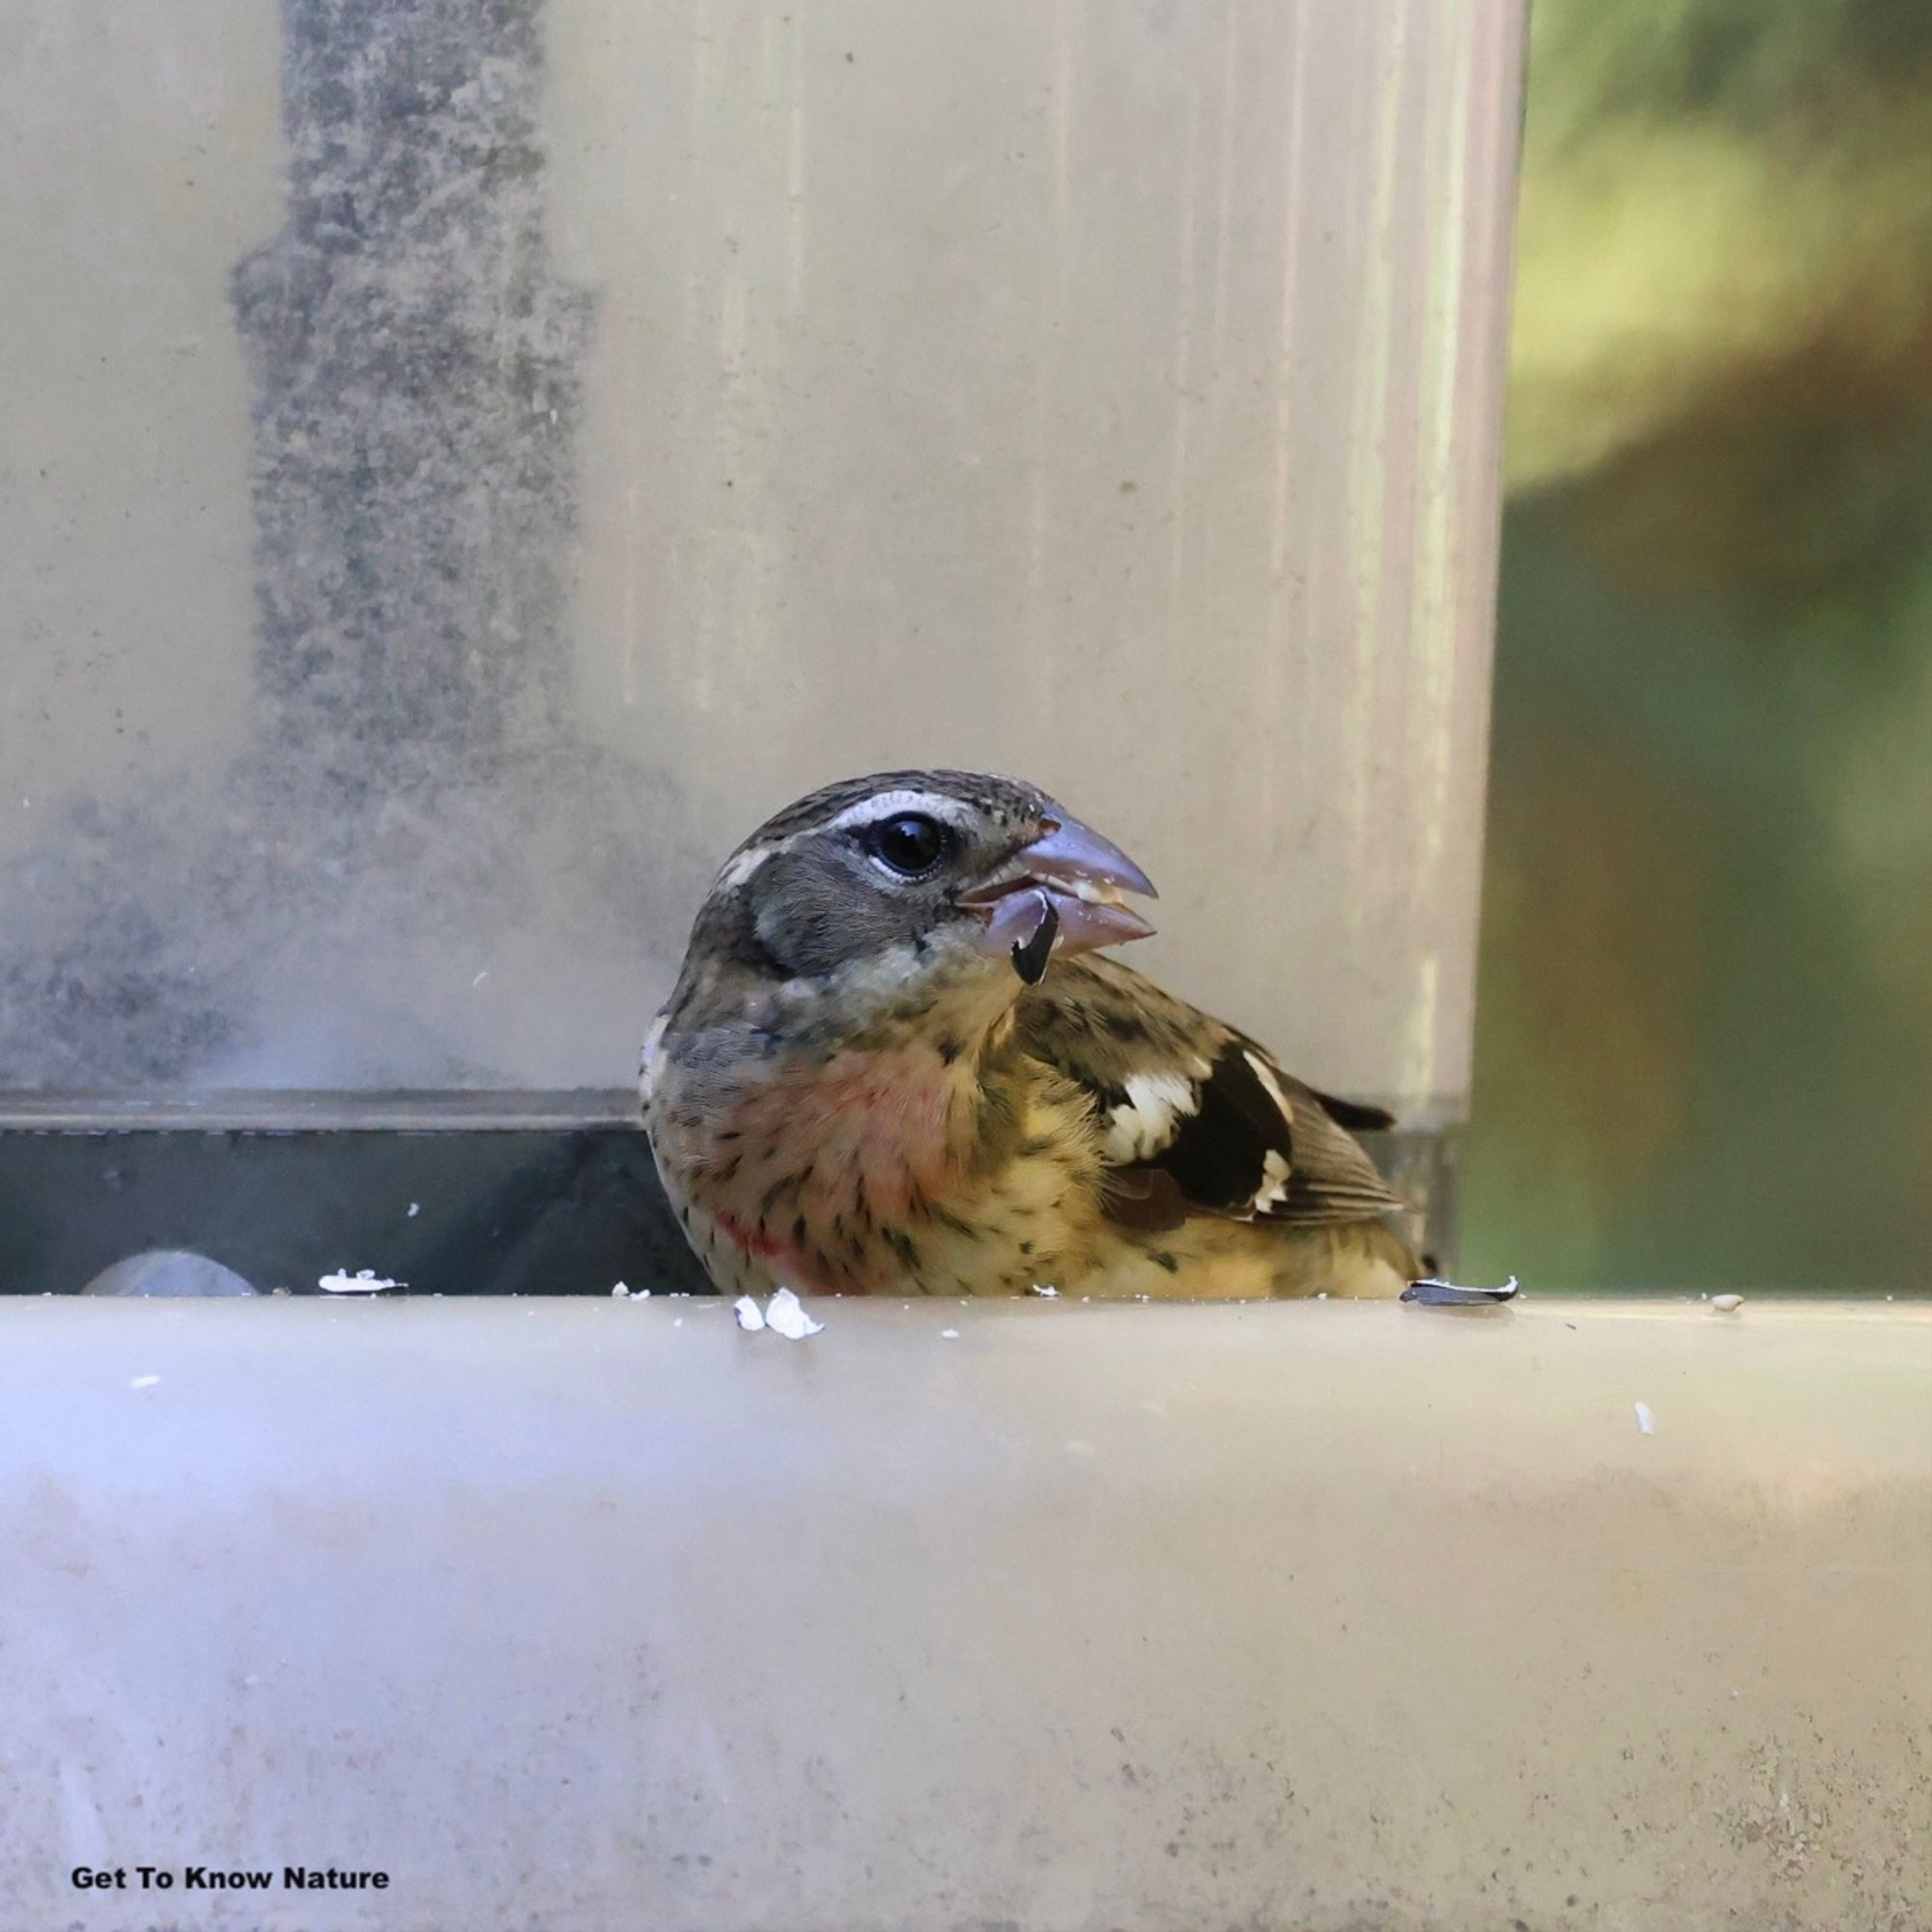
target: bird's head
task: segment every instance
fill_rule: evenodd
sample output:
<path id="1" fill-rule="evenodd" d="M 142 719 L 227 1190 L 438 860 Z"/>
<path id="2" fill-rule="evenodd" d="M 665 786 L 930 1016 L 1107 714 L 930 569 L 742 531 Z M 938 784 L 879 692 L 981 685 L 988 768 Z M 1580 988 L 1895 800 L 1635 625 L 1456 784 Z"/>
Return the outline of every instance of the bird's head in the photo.
<path id="1" fill-rule="evenodd" d="M 1037 788 L 1012 779 L 935 769 L 880 774 L 829 785 L 779 812 L 742 844 L 724 867 L 694 932 L 694 949 L 724 953 L 766 979 L 873 988 L 881 997 L 917 997 L 921 986 L 980 976 L 1037 984 L 1052 957 L 1144 937 L 1153 928 L 1124 901 L 1124 895 L 1154 895 L 1151 882 L 1124 854 Z"/>

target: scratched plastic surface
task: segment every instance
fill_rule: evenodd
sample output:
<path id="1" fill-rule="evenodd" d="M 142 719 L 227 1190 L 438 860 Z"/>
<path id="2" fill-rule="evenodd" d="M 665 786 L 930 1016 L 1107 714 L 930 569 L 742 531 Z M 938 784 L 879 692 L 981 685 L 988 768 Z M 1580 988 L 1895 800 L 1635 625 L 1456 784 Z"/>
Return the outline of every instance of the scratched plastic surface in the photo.
<path id="1" fill-rule="evenodd" d="M 814 781 L 874 766 L 947 759 L 1035 776 L 1139 856 L 1162 886 L 1164 933 L 1138 956 L 1190 993 L 1264 1034 L 1315 1080 L 1453 1119 L 1466 1096 L 1521 9 L 1412 0 L 1124 7 L 1112 0 L 827 0 L 810 7 L 570 0 L 479 9 L 450 0 L 19 0 L 0 22 L 4 331 L 0 727 L 0 1089 L 181 1095 L 238 1089 L 620 1089 L 715 862 L 760 816 Z"/>
<path id="2" fill-rule="evenodd" d="M 0 1925 L 13 1928 L 581 1932 L 838 1932 L 1010 1926 L 1014 1932 L 1428 1932 L 1522 1923 L 1554 1932 L 1903 1932 L 1932 1919 L 1932 1306 L 1538 1301 L 1480 1312 L 1334 1303 L 1212 1308 L 810 1304 L 824 1331 L 793 1343 L 712 1302 L 0 1301 Z M 249 1898 L 75 1892 L 70 1871 L 136 1861 L 388 1870 L 386 1894 Z"/>

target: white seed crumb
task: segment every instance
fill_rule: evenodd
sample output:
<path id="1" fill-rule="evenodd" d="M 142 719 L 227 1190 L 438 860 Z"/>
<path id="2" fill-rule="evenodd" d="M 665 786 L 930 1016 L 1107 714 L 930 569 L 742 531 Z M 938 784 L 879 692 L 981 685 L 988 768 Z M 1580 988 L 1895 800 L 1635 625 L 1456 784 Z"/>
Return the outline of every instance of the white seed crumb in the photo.
<path id="1" fill-rule="evenodd" d="M 479 987 L 488 977 L 487 969 L 476 975 L 472 980 L 472 989 Z"/>
<path id="2" fill-rule="evenodd" d="M 673 1318 L 673 1328 L 682 1327 L 683 1316 Z"/>
<path id="3" fill-rule="evenodd" d="M 765 1315 L 766 1325 L 788 1340 L 798 1341 L 822 1331 L 824 1324 L 810 1317 L 790 1288 L 781 1286 L 771 1296 Z"/>
<path id="4" fill-rule="evenodd" d="M 1046 1298 L 1058 1298 L 1060 1292 L 1057 1287 L 1042 1285 L 1035 1282 L 1030 1290 L 1033 1294 Z"/>
<path id="5" fill-rule="evenodd" d="M 1711 1297 L 1711 1307 L 1717 1312 L 1731 1313 L 1740 1308 L 1743 1304 L 1745 1297 L 1737 1293 L 1723 1293 Z"/>
<path id="6" fill-rule="evenodd" d="M 940 1331 L 940 1339 L 958 1339 L 961 1332 L 954 1328 L 950 1327 Z"/>
<path id="7" fill-rule="evenodd" d="M 1329 1298 L 1328 1292 L 1319 1292 L 1316 1297 L 1318 1300 L 1324 1301 Z"/>
<path id="8" fill-rule="evenodd" d="M 753 1297 L 748 1294 L 739 1297 L 733 1305 L 738 1325 L 746 1332 L 753 1333 L 762 1331 L 766 1325 L 766 1319 L 763 1311 Z"/>
<path id="9" fill-rule="evenodd" d="M 408 1205 L 407 1218 L 415 1218 L 420 1212 L 420 1203 L 412 1202 Z"/>
<path id="10" fill-rule="evenodd" d="M 1641 1434 L 1651 1435 L 1656 1435 L 1656 1425 L 1654 1415 L 1648 1405 L 1641 1401 L 1635 1401 L 1633 1406 L 1637 1425 Z"/>
<path id="11" fill-rule="evenodd" d="M 629 1291 L 624 1281 L 620 1280 L 614 1284 L 611 1293 L 613 1298 L 628 1298 Z"/>
<path id="12" fill-rule="evenodd" d="M 372 1293 L 408 1285 L 393 1279 L 376 1276 L 373 1270 L 364 1268 L 352 1276 L 342 1269 L 319 1278 L 318 1286 L 326 1292 L 333 1293 Z"/>
<path id="13" fill-rule="evenodd" d="M 156 1374 L 149 1374 L 135 1377 L 129 1380 L 128 1387 L 133 1390 L 140 1390 L 157 1385 L 162 1378 Z"/>

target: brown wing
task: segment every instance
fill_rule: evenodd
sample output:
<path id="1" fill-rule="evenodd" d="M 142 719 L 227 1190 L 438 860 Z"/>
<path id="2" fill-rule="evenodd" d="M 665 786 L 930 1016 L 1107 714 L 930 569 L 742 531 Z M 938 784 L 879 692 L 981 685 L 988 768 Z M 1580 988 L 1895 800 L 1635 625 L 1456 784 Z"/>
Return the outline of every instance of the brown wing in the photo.
<path id="1" fill-rule="evenodd" d="M 1192 1212 L 1305 1225 L 1339 1225 L 1377 1217 L 1402 1206 L 1348 1129 L 1392 1125 L 1382 1111 L 1324 1096 L 1289 1075 L 1255 1042 L 1168 994 L 1112 958 L 1058 960 L 1040 984 L 1022 998 L 1016 1018 L 1022 1048 L 1069 1078 L 1090 1096 L 1106 1138 L 1105 1157 L 1114 1172 L 1107 1211 L 1122 1224 L 1149 1231 L 1173 1227 Z"/>

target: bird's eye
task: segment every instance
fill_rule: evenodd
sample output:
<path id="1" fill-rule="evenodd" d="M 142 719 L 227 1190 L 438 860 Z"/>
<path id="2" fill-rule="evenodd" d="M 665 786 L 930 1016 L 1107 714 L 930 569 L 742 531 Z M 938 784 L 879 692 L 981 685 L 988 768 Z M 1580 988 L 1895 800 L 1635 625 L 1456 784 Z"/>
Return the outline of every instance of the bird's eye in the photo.
<path id="1" fill-rule="evenodd" d="M 906 812 L 879 822 L 868 829 L 867 843 L 870 853 L 891 870 L 906 878 L 919 877 L 932 870 L 952 847 L 953 836 L 949 828 L 928 815 Z"/>

